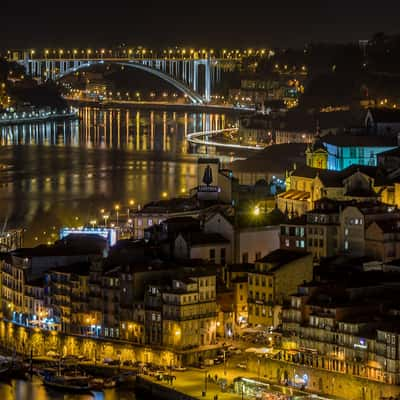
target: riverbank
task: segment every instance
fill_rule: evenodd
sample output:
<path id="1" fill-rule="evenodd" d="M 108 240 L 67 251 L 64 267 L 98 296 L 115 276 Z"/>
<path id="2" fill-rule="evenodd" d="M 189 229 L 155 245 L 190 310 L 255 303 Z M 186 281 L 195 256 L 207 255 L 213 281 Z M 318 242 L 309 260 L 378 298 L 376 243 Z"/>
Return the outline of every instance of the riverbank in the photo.
<path id="1" fill-rule="evenodd" d="M 42 113 L 44 114 L 33 113 L 33 115 L 23 115 L 26 113 L 13 113 L 9 115 L 5 114 L 0 115 L 0 126 L 10 126 L 26 124 L 35 123 L 41 123 L 51 121 L 78 119 L 78 114 L 75 111 L 71 112 L 59 112 L 61 113 L 50 112 Z"/>
<path id="2" fill-rule="evenodd" d="M 65 99 L 70 105 L 79 106 L 93 106 L 105 109 L 119 107 L 141 109 L 160 109 L 158 110 L 168 109 L 172 111 L 205 112 L 216 112 L 218 113 L 223 112 L 236 113 L 240 114 L 241 113 L 254 112 L 254 109 L 250 108 L 239 108 L 232 105 L 199 104 L 174 103 L 164 102 L 152 102 L 140 101 L 142 102 L 123 100 L 114 100 L 100 101 L 93 99 L 76 99 L 69 97 L 65 97 Z"/>

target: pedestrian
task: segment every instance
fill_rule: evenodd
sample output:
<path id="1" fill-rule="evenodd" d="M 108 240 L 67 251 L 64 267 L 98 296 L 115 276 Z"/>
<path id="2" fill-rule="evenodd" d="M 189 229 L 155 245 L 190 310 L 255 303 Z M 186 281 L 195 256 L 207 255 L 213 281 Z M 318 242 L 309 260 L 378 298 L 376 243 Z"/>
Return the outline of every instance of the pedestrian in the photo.
<path id="1" fill-rule="evenodd" d="M 215 383 L 219 382 L 218 381 L 218 376 L 219 375 L 215 374 Z"/>

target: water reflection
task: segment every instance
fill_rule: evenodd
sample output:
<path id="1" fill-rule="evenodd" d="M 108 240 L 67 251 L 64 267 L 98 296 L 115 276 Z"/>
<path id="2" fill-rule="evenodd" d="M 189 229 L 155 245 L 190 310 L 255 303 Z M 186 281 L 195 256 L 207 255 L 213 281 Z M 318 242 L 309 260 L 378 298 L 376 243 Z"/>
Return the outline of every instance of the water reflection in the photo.
<path id="1" fill-rule="evenodd" d="M 0 399 L 3 400 L 140 400 L 132 390 L 108 389 L 103 392 L 94 392 L 86 394 L 71 394 L 50 390 L 44 387 L 39 379 L 34 377 L 32 381 L 13 381 L 10 383 L 0 383 Z"/>
<path id="2" fill-rule="evenodd" d="M 0 225 L 7 217 L 9 226 L 23 226 L 27 228 L 26 244 L 31 245 L 50 240 L 48 227 L 55 227 L 52 232 L 53 236 L 61 225 L 79 225 L 98 216 L 99 209 L 111 207 L 113 203 L 128 204 L 130 198 L 141 204 L 160 197 L 165 190 L 170 196 L 181 193 L 182 189 L 196 186 L 196 150 L 184 139 L 188 133 L 209 129 L 221 129 L 233 121 L 221 114 L 183 113 L 149 110 L 82 108 L 79 113 L 81 121 L 71 121 L 21 125 L 0 128 Z"/>
<path id="3" fill-rule="evenodd" d="M 0 146 L 27 145 L 80 147 L 106 149 L 120 149 L 138 152 L 163 152 L 179 154 L 187 154 L 191 152 L 185 139 L 188 133 L 197 131 L 223 129 L 226 121 L 225 115 L 200 113 L 182 113 L 162 111 L 118 109 L 108 109 L 104 110 L 96 108 L 86 107 L 79 110 L 80 121 L 51 122 L 40 124 L 31 124 L 2 127 L 0 131 Z"/>

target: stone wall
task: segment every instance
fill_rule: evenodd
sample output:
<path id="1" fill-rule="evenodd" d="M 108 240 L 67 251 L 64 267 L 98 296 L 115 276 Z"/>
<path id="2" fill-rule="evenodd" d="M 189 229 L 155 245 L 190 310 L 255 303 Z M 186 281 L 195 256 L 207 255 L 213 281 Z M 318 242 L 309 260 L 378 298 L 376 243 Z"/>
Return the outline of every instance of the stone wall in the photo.
<path id="1" fill-rule="evenodd" d="M 295 374 L 302 376 L 307 373 L 309 380 L 306 390 L 321 394 L 334 395 L 347 400 L 378 400 L 384 397 L 386 398 L 400 396 L 400 386 L 377 382 L 353 376 L 300 365 L 288 362 L 268 359 L 263 357 L 261 358 L 254 357 L 249 360 L 248 365 L 248 370 L 254 372 L 255 376 L 282 383 L 286 379 L 293 381 Z"/>

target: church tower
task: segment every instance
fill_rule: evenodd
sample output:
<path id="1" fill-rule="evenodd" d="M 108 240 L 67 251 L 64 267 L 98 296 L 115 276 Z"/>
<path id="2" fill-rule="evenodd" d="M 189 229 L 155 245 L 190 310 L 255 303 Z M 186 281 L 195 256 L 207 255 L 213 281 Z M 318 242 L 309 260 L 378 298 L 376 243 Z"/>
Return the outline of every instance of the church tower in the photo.
<path id="1" fill-rule="evenodd" d="M 306 155 L 306 165 L 310 167 L 322 169 L 327 169 L 328 159 L 328 153 L 320 137 L 318 135 L 311 145 L 308 145 L 305 153 Z"/>

